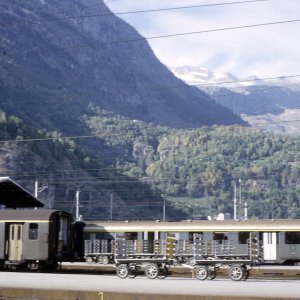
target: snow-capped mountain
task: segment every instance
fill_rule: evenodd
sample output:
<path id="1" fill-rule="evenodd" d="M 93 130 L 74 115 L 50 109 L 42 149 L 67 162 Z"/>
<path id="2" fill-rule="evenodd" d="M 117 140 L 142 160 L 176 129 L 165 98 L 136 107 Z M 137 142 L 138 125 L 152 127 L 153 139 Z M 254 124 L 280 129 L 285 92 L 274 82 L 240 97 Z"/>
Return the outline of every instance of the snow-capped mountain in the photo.
<path id="1" fill-rule="evenodd" d="M 175 75 L 190 85 L 194 85 L 207 93 L 218 103 L 229 108 L 233 111 L 238 114 L 256 115 L 260 114 L 273 113 L 277 114 L 282 112 L 286 109 L 300 108 L 300 81 L 297 81 L 293 78 L 261 79 L 255 76 L 251 76 L 246 78 L 240 79 L 230 73 L 215 73 L 200 67 L 183 66 L 171 70 Z"/>
<path id="2" fill-rule="evenodd" d="M 182 66 L 171 70 L 176 76 L 190 85 L 193 85 L 209 94 L 214 101 L 228 108 L 237 114 L 241 115 L 245 120 L 254 126 L 258 126 L 258 124 L 264 123 L 276 122 L 276 126 L 272 126 L 271 130 L 290 132 L 294 133 L 300 130 L 300 124 L 296 122 L 290 123 L 295 119 L 295 115 L 299 115 L 300 107 L 300 80 L 296 77 L 285 77 L 273 79 L 261 79 L 256 76 L 252 76 L 241 79 L 230 73 L 216 73 L 200 67 Z"/>
<path id="3" fill-rule="evenodd" d="M 179 78 L 189 83 L 190 84 L 194 83 L 195 85 L 199 84 L 216 83 L 227 81 L 226 82 L 234 81 L 238 81 L 238 78 L 233 75 L 234 74 L 228 73 L 222 73 L 212 72 L 205 68 L 188 66 L 181 66 L 183 67 L 178 67 L 174 69 L 172 69 L 173 73 Z"/>

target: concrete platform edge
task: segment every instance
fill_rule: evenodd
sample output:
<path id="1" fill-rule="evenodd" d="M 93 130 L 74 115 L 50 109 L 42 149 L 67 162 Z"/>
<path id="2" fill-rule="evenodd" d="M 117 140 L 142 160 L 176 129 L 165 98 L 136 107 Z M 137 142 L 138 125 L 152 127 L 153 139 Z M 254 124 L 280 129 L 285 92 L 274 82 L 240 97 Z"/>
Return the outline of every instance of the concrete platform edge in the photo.
<path id="1" fill-rule="evenodd" d="M 102 291 L 97 292 L 91 291 L 59 290 L 37 289 L 11 288 L 0 288 L 0 299 L 21 299 L 27 300 L 31 299 L 38 300 L 216 300 L 236 300 L 240 299 L 247 300 L 282 300 L 282 298 L 251 297 L 239 297 L 227 296 L 205 295 L 169 295 L 149 294 L 127 293 L 102 292 Z M 296 298 L 283 298 L 286 300 L 291 300 Z"/>

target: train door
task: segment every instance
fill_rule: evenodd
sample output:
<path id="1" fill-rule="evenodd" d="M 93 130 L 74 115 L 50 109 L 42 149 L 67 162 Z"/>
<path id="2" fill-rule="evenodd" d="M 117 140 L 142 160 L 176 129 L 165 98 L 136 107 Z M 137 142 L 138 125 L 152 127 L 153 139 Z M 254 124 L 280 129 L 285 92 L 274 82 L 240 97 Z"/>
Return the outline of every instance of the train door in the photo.
<path id="1" fill-rule="evenodd" d="M 9 260 L 12 261 L 21 261 L 22 259 L 23 245 L 23 225 L 21 224 L 10 224 L 9 227 Z"/>
<path id="2" fill-rule="evenodd" d="M 277 233 L 275 232 L 264 232 L 263 235 L 263 249 L 264 259 L 265 261 L 270 260 L 277 260 Z"/>

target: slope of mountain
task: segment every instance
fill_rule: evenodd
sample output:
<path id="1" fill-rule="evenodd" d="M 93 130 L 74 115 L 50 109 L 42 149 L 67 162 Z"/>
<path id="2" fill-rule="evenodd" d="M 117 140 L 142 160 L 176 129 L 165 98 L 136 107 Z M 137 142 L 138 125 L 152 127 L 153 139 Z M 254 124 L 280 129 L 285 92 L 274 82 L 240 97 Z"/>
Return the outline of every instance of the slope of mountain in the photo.
<path id="1" fill-rule="evenodd" d="M 179 127 L 192 127 L 211 124 L 244 123 L 241 119 L 230 111 L 217 104 L 210 101 L 207 95 L 195 88 L 190 88 L 176 77 L 155 57 L 146 40 L 125 22 L 113 15 L 101 1 L 95 6 L 95 1 L 71 0 L 36 0 L 21 2 L 14 0 L 0 1 L 0 107 L 3 120 L 0 140 L 31 138 L 57 137 L 61 142 L 60 135 L 91 135 L 90 120 L 108 109 L 112 115 L 122 115 L 133 119 Z M 122 148 L 109 143 L 103 138 L 73 139 L 63 147 L 36 141 L 25 146 L 20 143 L 13 146 L 9 143 L 1 149 L 0 160 L 3 166 L 2 175 L 9 175 L 32 191 L 33 183 L 36 178 L 50 186 L 40 196 L 51 206 L 72 208 L 76 189 L 80 189 L 86 217 L 109 218 L 109 204 L 112 196 L 115 209 L 114 217 L 130 218 L 139 217 L 157 218 L 157 207 L 137 206 L 126 210 L 121 208 L 126 204 L 147 201 L 147 197 L 161 202 L 161 194 L 153 190 L 149 184 L 137 181 L 133 170 L 130 176 L 120 173 L 116 166 L 124 160 Z M 131 155 L 131 149 L 127 149 L 130 161 L 135 160 Z M 80 17 L 83 15 L 97 15 L 88 17 Z M 13 157 L 8 162 L 6 157 Z M 135 150 L 138 154 L 138 145 Z"/>
<path id="2" fill-rule="evenodd" d="M 257 209 L 255 205 L 256 199 L 263 199 L 276 206 L 285 192 L 287 198 L 284 203 L 293 203 L 295 211 L 276 211 L 276 216 L 298 216 L 299 169 L 297 164 L 290 168 L 287 163 L 299 161 L 296 150 L 300 143 L 296 140 L 252 132 L 249 128 L 221 127 L 203 128 L 191 130 L 183 128 L 215 124 L 245 123 L 228 109 L 216 104 L 203 92 L 187 86 L 158 61 L 144 39 L 130 26 L 115 16 L 99 16 L 110 12 L 105 5 L 94 7 L 95 1 L 71 0 L 34 0 L 28 1 L 6 0 L 0 2 L 0 39 L 1 43 L 0 62 L 0 141 L 13 140 L 0 145 L 0 159 L 2 175 L 9 175 L 31 190 L 36 176 L 42 184 L 48 183 L 48 189 L 41 193 L 41 200 L 46 199 L 50 206 L 72 211 L 76 190 L 81 189 L 80 199 L 84 210 L 84 217 L 107 219 L 113 207 L 113 219 L 135 218 L 158 219 L 162 214 L 162 194 L 204 199 L 213 212 L 231 209 L 232 191 L 231 181 L 239 176 L 269 176 L 277 166 L 278 161 L 285 163 L 269 186 L 267 178 L 262 184 L 262 192 L 253 189 L 253 210 Z M 184 217 L 181 207 L 179 213 L 168 206 L 168 216 Z M 61 135 L 85 135 L 85 137 L 65 139 Z M 97 16 L 85 18 L 76 18 L 84 14 Z M 284 185 L 284 192 L 276 191 L 279 185 Z M 287 162 L 281 158 L 288 153 Z M 175 128 L 158 126 L 157 124 L 167 125 Z M 94 5 L 92 10 L 83 8 Z M 24 143 L 23 139 L 35 139 Z M 255 216 L 266 216 L 256 212 Z M 279 198 L 273 201 L 273 194 Z"/>
<path id="3" fill-rule="evenodd" d="M 278 133 L 284 133 L 296 135 L 300 135 L 300 109 L 285 109 L 283 113 L 277 114 L 273 114 L 251 115 L 241 115 L 242 118 L 254 127 L 261 129 Z"/>
<path id="4" fill-rule="evenodd" d="M 289 79 L 261 80 L 255 76 L 251 76 L 247 78 L 240 79 L 229 73 L 214 73 L 203 68 L 197 67 L 184 66 L 173 69 L 174 74 L 179 78 L 191 85 L 196 85 L 200 89 L 207 93 L 218 103 L 228 108 L 237 114 L 255 115 L 268 114 L 283 114 L 285 109 L 295 109 L 300 108 L 300 82 L 295 80 Z M 247 121 L 252 120 L 247 118 Z"/>
<path id="5" fill-rule="evenodd" d="M 59 138 L 57 133 L 48 133 L 44 130 L 40 130 L 27 126 L 20 119 L 0 111 L 0 136 L 2 140 L 0 144 L 0 168 L 1 176 L 9 176 L 34 194 L 35 179 L 37 179 L 40 187 L 44 187 L 38 196 L 47 208 L 63 209 L 75 213 L 75 192 L 80 190 L 80 211 L 85 220 L 90 218 L 97 219 L 109 219 L 113 210 L 113 219 L 159 218 L 161 214 L 157 207 L 152 207 L 145 203 L 147 196 L 162 202 L 161 195 L 155 196 L 149 185 L 143 183 L 121 173 L 115 168 L 105 168 L 102 161 L 85 156 L 78 145 L 71 139 Z M 128 200 L 133 198 L 141 204 L 133 209 L 128 209 Z M 110 199 L 114 199 L 111 207 Z M 38 141 L 32 141 L 33 136 Z M 5 136 L 5 142 L 2 141 Z"/>
<path id="6" fill-rule="evenodd" d="M 71 134 L 85 131 L 85 126 L 81 119 L 82 114 L 91 114 L 89 108 L 91 104 L 130 118 L 175 127 L 196 127 L 202 125 L 244 123 L 241 119 L 230 111 L 213 102 L 202 92 L 195 88 L 191 88 L 177 78 L 157 59 L 146 41 L 136 30 L 116 16 L 112 15 L 104 3 L 90 9 L 86 8 L 95 3 L 91 1 L 75 0 L 37 0 L 21 2 L 17 0 L 0 1 L 0 16 L 1 20 L 0 35 L 1 48 L 0 63 L 0 96 L 2 109 L 21 118 L 29 124 L 51 130 L 58 130 Z M 82 15 L 97 15 L 93 17 L 79 17 Z M 64 10 L 68 13 L 61 14 Z"/>

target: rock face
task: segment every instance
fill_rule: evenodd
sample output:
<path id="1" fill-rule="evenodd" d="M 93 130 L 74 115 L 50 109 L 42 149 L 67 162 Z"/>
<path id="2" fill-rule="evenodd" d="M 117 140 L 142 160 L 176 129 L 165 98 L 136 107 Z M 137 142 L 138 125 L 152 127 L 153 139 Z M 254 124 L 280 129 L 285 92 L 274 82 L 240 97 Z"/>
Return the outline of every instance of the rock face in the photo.
<path id="1" fill-rule="evenodd" d="M 244 122 L 229 110 L 213 102 L 205 93 L 187 85 L 173 75 L 155 56 L 145 39 L 133 28 L 119 18 L 113 15 L 102 1 L 96 5 L 94 1 L 72 0 L 33 0 L 20 3 L 18 0 L 5 0 L 0 2 L 0 17 L 1 21 L 0 32 L 0 94 L 1 108 L 8 113 L 20 117 L 28 124 L 50 130 L 58 130 L 64 133 L 75 134 L 89 131 L 82 120 L 83 114 L 91 115 L 90 106 L 96 106 L 130 118 L 178 128 L 193 127 L 216 124 L 240 124 Z"/>

